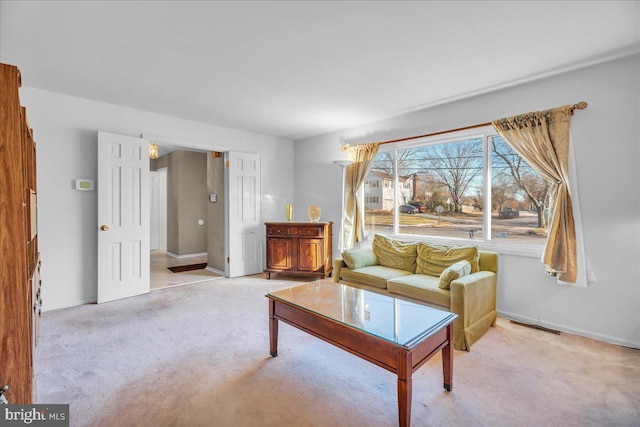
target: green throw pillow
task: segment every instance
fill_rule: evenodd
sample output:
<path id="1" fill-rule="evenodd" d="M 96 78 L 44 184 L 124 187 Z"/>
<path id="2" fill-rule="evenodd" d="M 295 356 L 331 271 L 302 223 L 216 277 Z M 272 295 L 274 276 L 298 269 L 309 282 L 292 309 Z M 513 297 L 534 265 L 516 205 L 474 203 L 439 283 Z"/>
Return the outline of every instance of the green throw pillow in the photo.
<path id="1" fill-rule="evenodd" d="M 372 249 L 360 249 L 358 250 L 347 250 L 342 253 L 342 257 L 347 266 L 351 270 L 353 270 L 369 266 L 378 265 L 378 260 L 375 254 Z"/>
<path id="2" fill-rule="evenodd" d="M 373 240 L 372 248 L 377 258 L 380 265 L 398 269 L 414 273 L 416 269 L 417 244 L 414 242 L 402 242 L 376 233 Z"/>
<path id="3" fill-rule="evenodd" d="M 470 262 L 471 268 L 471 273 L 479 272 L 479 252 L 477 247 L 472 245 L 464 246 L 451 246 L 453 247 L 431 245 L 427 243 L 419 243 L 417 250 L 417 264 L 416 273 L 438 277 L 447 268 L 457 262 L 465 260 Z"/>
<path id="4" fill-rule="evenodd" d="M 463 261 L 460 261 L 452 265 L 444 270 L 440 276 L 439 283 L 438 285 L 440 289 L 447 290 L 450 288 L 450 283 L 455 280 L 459 278 L 470 274 L 471 270 L 471 264 L 467 260 Z"/>

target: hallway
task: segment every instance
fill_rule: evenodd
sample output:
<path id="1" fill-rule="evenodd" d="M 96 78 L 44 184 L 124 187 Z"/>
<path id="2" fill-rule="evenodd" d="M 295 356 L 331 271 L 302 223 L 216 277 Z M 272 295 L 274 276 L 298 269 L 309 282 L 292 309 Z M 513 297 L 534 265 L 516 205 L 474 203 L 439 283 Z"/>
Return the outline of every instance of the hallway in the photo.
<path id="1" fill-rule="evenodd" d="M 151 256 L 150 260 L 151 270 L 150 274 L 152 290 L 181 285 L 196 283 L 209 280 L 223 278 L 224 276 L 205 269 L 188 271 L 176 273 L 171 272 L 168 267 L 187 265 L 207 262 L 207 255 L 184 258 L 176 258 L 168 255 L 165 251 L 159 250 L 151 251 Z"/>

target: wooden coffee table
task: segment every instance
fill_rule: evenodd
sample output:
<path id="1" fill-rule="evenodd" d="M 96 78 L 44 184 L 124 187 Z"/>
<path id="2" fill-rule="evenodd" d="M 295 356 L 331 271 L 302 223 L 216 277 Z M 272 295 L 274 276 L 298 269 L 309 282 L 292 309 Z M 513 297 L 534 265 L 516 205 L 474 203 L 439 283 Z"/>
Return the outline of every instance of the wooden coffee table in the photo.
<path id="1" fill-rule="evenodd" d="M 408 426 L 410 422 L 412 389 L 412 374 L 438 352 L 442 350 L 444 387 L 449 392 L 452 388 L 453 366 L 453 322 L 458 315 L 431 307 L 325 280 L 321 280 L 271 293 L 266 296 L 269 300 L 270 354 L 277 357 L 278 319 L 394 373 L 398 375 L 398 409 L 400 426 Z"/>

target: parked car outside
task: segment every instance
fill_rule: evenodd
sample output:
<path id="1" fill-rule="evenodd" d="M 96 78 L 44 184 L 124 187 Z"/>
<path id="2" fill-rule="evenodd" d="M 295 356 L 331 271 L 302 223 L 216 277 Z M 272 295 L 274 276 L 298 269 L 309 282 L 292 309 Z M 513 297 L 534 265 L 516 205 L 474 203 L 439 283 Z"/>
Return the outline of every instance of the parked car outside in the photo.
<path id="1" fill-rule="evenodd" d="M 519 217 L 519 211 L 513 209 L 509 207 L 504 207 L 498 214 L 498 218 L 503 219 Z"/>
<path id="2" fill-rule="evenodd" d="M 412 202 L 408 204 L 417 208 L 418 208 L 419 212 L 422 213 L 426 211 L 426 207 L 424 204 L 417 202 Z"/>
<path id="3" fill-rule="evenodd" d="M 414 214 L 419 213 L 419 209 L 417 207 L 410 205 L 402 205 L 398 208 L 401 213 Z"/>

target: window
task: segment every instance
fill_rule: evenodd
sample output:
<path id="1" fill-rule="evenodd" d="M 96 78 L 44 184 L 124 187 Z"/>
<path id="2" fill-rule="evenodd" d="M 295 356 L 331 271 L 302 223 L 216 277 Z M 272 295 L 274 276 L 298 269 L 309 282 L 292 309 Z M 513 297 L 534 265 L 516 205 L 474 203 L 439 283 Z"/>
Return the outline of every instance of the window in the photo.
<path id="1" fill-rule="evenodd" d="M 421 236 L 438 239 L 471 239 L 492 243 L 541 248 L 545 241 L 550 185 L 543 179 L 498 136 L 492 126 L 469 131 L 381 147 L 369 173 L 383 179 L 383 188 L 377 190 L 374 196 L 372 186 L 364 186 L 365 197 L 380 197 L 381 201 L 365 205 L 365 228 L 369 231 Z"/>
<path id="2" fill-rule="evenodd" d="M 491 180 L 492 239 L 528 243 L 544 243 L 547 235 L 547 230 L 551 185 L 536 172 L 499 136 L 490 136 L 489 141 L 489 148 L 491 159 L 492 182 Z"/>

